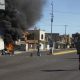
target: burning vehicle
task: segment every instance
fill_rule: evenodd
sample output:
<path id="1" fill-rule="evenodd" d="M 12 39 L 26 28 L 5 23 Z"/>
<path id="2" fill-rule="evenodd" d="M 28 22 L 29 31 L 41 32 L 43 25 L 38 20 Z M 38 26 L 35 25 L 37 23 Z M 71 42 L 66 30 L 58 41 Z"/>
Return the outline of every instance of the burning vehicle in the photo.
<path id="1" fill-rule="evenodd" d="M 13 42 L 14 41 L 9 41 L 9 43 L 5 43 L 4 39 L 2 39 L 4 38 L 0 36 L 0 54 L 5 55 L 3 54 L 8 54 L 13 55 L 14 53 L 14 46 L 15 46 Z"/>
<path id="2" fill-rule="evenodd" d="M 9 54 L 13 55 L 14 53 L 14 44 L 12 42 L 8 42 L 10 43 L 6 44 L 5 49 L 7 50 L 7 54 Z"/>

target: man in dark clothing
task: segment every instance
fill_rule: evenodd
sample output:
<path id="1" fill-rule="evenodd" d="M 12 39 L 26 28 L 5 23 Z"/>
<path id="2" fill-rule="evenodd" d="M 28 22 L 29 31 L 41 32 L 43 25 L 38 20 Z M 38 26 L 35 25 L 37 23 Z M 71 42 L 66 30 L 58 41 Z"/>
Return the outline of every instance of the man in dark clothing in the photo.
<path id="1" fill-rule="evenodd" d="M 79 71 L 80 69 L 80 36 L 78 36 L 77 38 L 76 36 L 75 48 L 76 46 L 77 53 L 79 56 Z"/>
<path id="2" fill-rule="evenodd" d="M 40 51 L 40 46 L 42 45 L 38 44 L 37 47 L 37 56 L 41 56 Z"/>

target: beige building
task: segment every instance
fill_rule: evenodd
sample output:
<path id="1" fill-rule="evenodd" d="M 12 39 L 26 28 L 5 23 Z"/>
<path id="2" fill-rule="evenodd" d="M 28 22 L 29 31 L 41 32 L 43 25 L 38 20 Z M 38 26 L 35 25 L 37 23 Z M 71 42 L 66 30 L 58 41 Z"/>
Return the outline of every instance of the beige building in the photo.
<path id="1" fill-rule="evenodd" d="M 44 50 L 49 48 L 48 47 L 46 44 L 47 43 L 45 39 L 45 31 L 43 30 L 37 29 L 39 30 L 26 30 L 28 31 L 24 33 L 22 38 L 20 39 L 20 43 L 25 44 L 26 44 L 26 51 L 31 50 L 36 50 L 37 49 L 37 45 L 40 44 L 40 50 Z"/>

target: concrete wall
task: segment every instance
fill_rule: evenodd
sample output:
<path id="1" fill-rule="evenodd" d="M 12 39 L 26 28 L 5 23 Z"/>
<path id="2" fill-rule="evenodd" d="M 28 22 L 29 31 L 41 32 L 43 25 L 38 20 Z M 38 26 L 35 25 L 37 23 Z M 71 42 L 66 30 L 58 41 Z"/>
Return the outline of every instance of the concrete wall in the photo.
<path id="1" fill-rule="evenodd" d="M 3 50 L 4 48 L 4 39 L 3 41 L 2 37 L 0 37 L 0 50 Z"/>
<path id="2" fill-rule="evenodd" d="M 45 31 L 41 31 L 40 29 L 39 39 L 42 41 L 45 41 Z M 42 37 L 43 35 L 43 39 Z"/>

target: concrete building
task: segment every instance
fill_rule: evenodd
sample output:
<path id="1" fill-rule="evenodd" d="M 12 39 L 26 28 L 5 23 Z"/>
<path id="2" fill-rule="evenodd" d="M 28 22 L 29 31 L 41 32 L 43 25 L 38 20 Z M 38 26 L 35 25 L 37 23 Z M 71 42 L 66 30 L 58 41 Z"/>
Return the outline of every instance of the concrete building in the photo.
<path id="1" fill-rule="evenodd" d="M 54 48 L 58 48 L 58 44 L 57 43 L 59 40 L 59 33 L 52 33 L 52 40 Z M 48 42 L 50 46 L 50 42 L 49 42 L 51 39 L 51 33 L 46 33 L 46 39 Z"/>
<path id="2" fill-rule="evenodd" d="M 70 36 L 71 35 L 60 35 L 60 40 L 59 40 L 61 44 L 60 43 L 61 48 L 70 48 L 71 47 L 71 43 L 72 39 Z"/>
<path id="3" fill-rule="evenodd" d="M 37 45 L 40 44 L 40 50 L 44 50 L 49 48 L 47 44 L 46 45 L 47 41 L 45 39 L 45 31 L 43 30 L 37 29 L 39 30 L 27 30 L 27 32 L 22 35 L 24 36 L 20 39 L 20 43 L 26 44 L 26 51 L 31 50 L 36 50 L 37 49 Z"/>
<path id="4" fill-rule="evenodd" d="M 17 42 L 17 44 L 21 44 L 21 47 L 19 48 L 24 48 L 22 49 L 28 51 L 31 50 L 37 50 L 37 45 L 40 44 L 40 50 L 50 50 L 50 43 L 51 37 L 51 33 L 45 33 L 45 31 L 43 30 L 37 29 L 39 30 L 35 29 L 37 30 L 27 30 L 27 32 L 23 33 L 23 35 L 21 39 Z M 66 35 L 59 35 L 59 33 L 52 33 L 52 41 L 53 49 L 69 48 L 71 47 L 72 39 L 69 35 L 64 36 Z"/>
<path id="5" fill-rule="evenodd" d="M 59 35 L 59 33 L 52 33 L 52 40 L 54 44 L 54 48 L 56 49 L 63 48 L 70 48 L 72 39 L 70 36 L 71 35 Z M 51 39 L 51 33 L 46 33 L 46 41 L 47 39 L 49 43 L 49 39 Z"/>
<path id="6" fill-rule="evenodd" d="M 73 49 L 75 46 L 74 42 L 76 42 L 78 37 L 80 36 L 80 33 L 76 33 L 72 34 L 72 44 L 71 42 Z"/>

